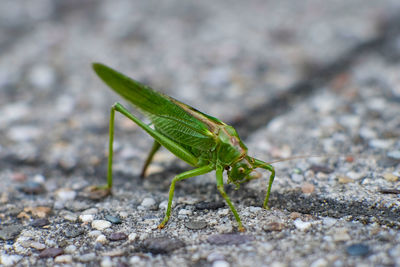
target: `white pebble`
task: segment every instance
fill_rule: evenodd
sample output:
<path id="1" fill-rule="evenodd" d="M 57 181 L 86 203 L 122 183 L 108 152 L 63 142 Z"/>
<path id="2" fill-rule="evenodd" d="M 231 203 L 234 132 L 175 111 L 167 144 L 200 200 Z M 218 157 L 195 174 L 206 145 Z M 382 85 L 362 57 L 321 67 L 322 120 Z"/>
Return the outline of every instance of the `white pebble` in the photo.
<path id="1" fill-rule="evenodd" d="M 96 238 L 96 242 L 102 244 L 106 244 L 108 241 L 105 235 L 102 234 L 100 235 Z"/>
<path id="2" fill-rule="evenodd" d="M 56 196 L 59 200 L 64 201 L 68 201 L 72 200 L 76 198 L 77 194 L 76 192 L 68 188 L 62 188 L 56 191 Z"/>
<path id="3" fill-rule="evenodd" d="M 155 200 L 152 198 L 144 198 L 141 204 L 142 207 L 146 208 L 150 208 L 156 204 Z"/>
<path id="4" fill-rule="evenodd" d="M 312 224 L 309 222 L 304 222 L 300 219 L 296 219 L 294 222 L 295 227 L 300 230 L 304 231 L 308 230 L 311 226 Z"/>
<path id="5" fill-rule="evenodd" d="M 103 233 L 100 232 L 102 231 L 96 230 L 92 230 L 94 231 L 90 231 L 88 234 L 88 236 L 92 238 L 96 238 Z"/>
<path id="6" fill-rule="evenodd" d="M 83 214 L 79 216 L 80 221 L 82 221 L 84 223 L 92 222 L 94 219 L 94 215 L 90 214 Z"/>
<path id="7" fill-rule="evenodd" d="M 22 258 L 22 256 L 18 255 L 12 255 L 2 254 L 0 257 L 0 262 L 5 266 L 15 266 Z"/>
<path id="8" fill-rule="evenodd" d="M 54 260 L 55 263 L 71 263 L 72 261 L 72 256 L 70 255 L 61 255 L 57 256 Z"/>
<path id="9" fill-rule="evenodd" d="M 111 227 L 111 222 L 104 220 L 93 220 L 91 225 L 92 225 L 93 228 L 101 231 L 110 227 Z"/>
<path id="10" fill-rule="evenodd" d="M 212 266 L 215 267 L 229 267 L 230 265 L 229 263 L 223 260 L 218 260 L 214 262 L 213 262 Z"/>
<path id="11" fill-rule="evenodd" d="M 328 262 L 325 259 L 321 258 L 319 259 L 318 259 L 315 261 L 311 263 L 310 267 L 323 267 L 328 266 Z"/>
<path id="12" fill-rule="evenodd" d="M 218 214 L 221 216 L 227 216 L 229 214 L 230 210 L 228 209 L 220 209 L 219 211 L 218 209 Z"/>
<path id="13" fill-rule="evenodd" d="M 64 252 L 70 254 L 74 253 L 77 249 L 78 248 L 74 245 L 67 245 L 69 246 L 65 247 Z"/>
<path id="14" fill-rule="evenodd" d="M 84 215 L 94 215 L 98 213 L 98 209 L 96 208 L 92 208 L 85 210 L 81 213 Z"/>
<path id="15" fill-rule="evenodd" d="M 39 242 L 33 241 L 30 243 L 30 247 L 35 248 L 37 250 L 44 250 L 46 248 L 45 244 Z"/>
<path id="16" fill-rule="evenodd" d="M 138 256 L 134 256 L 130 258 L 129 263 L 134 266 L 134 265 L 138 264 L 141 260 L 142 259 Z"/>
<path id="17" fill-rule="evenodd" d="M 159 209 L 162 210 L 166 210 L 168 205 L 168 201 L 166 200 L 164 201 L 162 201 L 159 205 Z"/>
<path id="18" fill-rule="evenodd" d="M 181 215 L 191 215 L 192 213 L 192 211 L 190 210 L 185 209 L 181 209 L 178 214 Z"/>
<path id="19" fill-rule="evenodd" d="M 103 257 L 101 261 L 101 267 L 111 267 L 113 266 L 112 262 L 111 257 L 107 256 L 105 257 Z"/>

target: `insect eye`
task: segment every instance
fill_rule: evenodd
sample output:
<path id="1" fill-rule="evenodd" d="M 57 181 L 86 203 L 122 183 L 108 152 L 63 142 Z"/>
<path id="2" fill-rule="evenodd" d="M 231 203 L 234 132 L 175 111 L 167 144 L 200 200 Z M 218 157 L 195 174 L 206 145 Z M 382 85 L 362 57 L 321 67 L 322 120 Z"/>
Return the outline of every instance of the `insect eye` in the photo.
<path id="1" fill-rule="evenodd" d="M 241 168 L 238 168 L 239 173 L 244 173 L 244 171 L 245 171 L 243 167 L 239 167 Z"/>
<path id="2" fill-rule="evenodd" d="M 226 166 L 225 169 L 225 170 L 229 171 L 227 170 L 230 170 L 230 166 Z"/>

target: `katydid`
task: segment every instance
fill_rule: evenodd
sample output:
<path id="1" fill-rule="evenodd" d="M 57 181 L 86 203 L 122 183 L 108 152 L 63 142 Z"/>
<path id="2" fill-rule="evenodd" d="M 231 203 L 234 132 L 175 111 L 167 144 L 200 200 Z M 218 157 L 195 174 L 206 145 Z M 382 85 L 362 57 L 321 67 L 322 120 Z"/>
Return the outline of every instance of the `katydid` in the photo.
<path id="1" fill-rule="evenodd" d="M 164 219 L 159 225 L 159 229 L 163 228 L 170 218 L 175 186 L 176 182 L 216 170 L 217 188 L 232 212 L 238 224 L 238 231 L 245 231 L 237 211 L 224 189 L 223 172 L 227 171 L 228 181 L 238 186 L 243 183 L 259 177 L 251 173 L 254 169 L 261 168 L 270 171 L 269 183 L 263 205 L 267 210 L 272 185 L 275 175 L 273 166 L 258 159 L 248 156 L 248 150 L 239 137 L 235 129 L 216 118 L 203 113 L 173 98 L 158 92 L 100 63 L 93 63 L 93 69 L 97 74 L 111 89 L 124 98 L 151 120 L 153 128 L 130 113 L 124 106 L 117 102 L 111 107 L 109 135 L 109 152 L 108 161 L 107 184 L 104 188 L 110 192 L 112 185 L 113 139 L 115 111 L 119 112 L 134 122 L 150 135 L 155 141 L 142 170 L 143 176 L 158 149 L 163 146 L 179 158 L 195 168 L 179 174 L 174 177 L 170 186 L 168 204 Z"/>

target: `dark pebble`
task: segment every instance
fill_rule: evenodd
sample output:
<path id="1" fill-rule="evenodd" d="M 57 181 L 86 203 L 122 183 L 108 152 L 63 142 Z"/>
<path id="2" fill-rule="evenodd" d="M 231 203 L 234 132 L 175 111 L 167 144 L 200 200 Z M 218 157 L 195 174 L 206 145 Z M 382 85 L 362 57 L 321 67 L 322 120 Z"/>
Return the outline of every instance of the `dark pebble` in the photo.
<path id="1" fill-rule="evenodd" d="M 49 257 L 53 258 L 64 253 L 63 249 L 59 248 L 48 248 L 44 250 L 39 254 L 39 258 L 49 258 Z"/>
<path id="2" fill-rule="evenodd" d="M 194 205 L 197 210 L 215 210 L 221 208 L 225 206 L 225 203 L 223 202 L 200 202 Z"/>
<path id="3" fill-rule="evenodd" d="M 239 234 L 215 234 L 217 235 L 212 235 L 207 238 L 207 240 L 210 244 L 219 245 L 237 245 L 245 243 L 253 240 L 253 237 L 251 236 Z"/>
<path id="4" fill-rule="evenodd" d="M 35 219 L 31 224 L 31 226 L 36 227 L 42 227 L 50 224 L 49 220 L 45 218 L 41 218 L 39 219 Z"/>
<path id="5" fill-rule="evenodd" d="M 15 225 L 8 225 L 6 226 L 2 226 L 0 230 L 0 239 L 5 240 L 13 240 L 19 235 L 23 228 L 21 227 L 23 226 Z"/>
<path id="6" fill-rule="evenodd" d="M 203 229 L 207 227 L 207 222 L 202 220 L 200 221 L 189 221 L 185 223 L 185 226 L 189 229 L 194 230 L 198 230 Z"/>
<path id="7" fill-rule="evenodd" d="M 383 188 L 379 190 L 380 193 L 385 194 L 400 194 L 400 190 L 397 189 Z"/>
<path id="8" fill-rule="evenodd" d="M 163 237 L 158 237 L 156 238 L 151 238 L 147 239 L 143 242 L 142 249 L 145 252 L 149 252 L 155 254 L 167 254 L 175 250 L 184 246 L 185 245 L 181 240 L 173 238 Z"/>
<path id="9" fill-rule="evenodd" d="M 369 254 L 370 253 L 369 246 L 364 244 L 355 244 L 351 245 L 346 248 L 346 252 L 351 256 L 365 256 Z"/>
<path id="10" fill-rule="evenodd" d="M 41 194 L 45 192 L 45 189 L 42 184 L 36 182 L 30 181 L 28 181 L 24 183 L 19 189 L 23 192 L 27 194 Z"/>
<path id="11" fill-rule="evenodd" d="M 115 216 L 107 215 L 106 214 L 105 219 L 113 224 L 121 224 L 122 222 L 120 218 Z"/>
<path id="12" fill-rule="evenodd" d="M 128 235 L 122 232 L 116 232 L 111 234 L 110 235 L 108 238 L 110 241 L 116 241 L 123 240 L 127 239 Z"/>
<path id="13" fill-rule="evenodd" d="M 82 228 L 74 227 L 68 227 L 64 232 L 65 237 L 69 238 L 73 238 L 78 236 L 84 233 L 84 230 Z"/>
<path id="14" fill-rule="evenodd" d="M 333 169 L 330 168 L 325 166 L 317 165 L 313 165 L 309 168 L 315 173 L 318 173 L 319 172 L 328 174 L 333 172 Z"/>

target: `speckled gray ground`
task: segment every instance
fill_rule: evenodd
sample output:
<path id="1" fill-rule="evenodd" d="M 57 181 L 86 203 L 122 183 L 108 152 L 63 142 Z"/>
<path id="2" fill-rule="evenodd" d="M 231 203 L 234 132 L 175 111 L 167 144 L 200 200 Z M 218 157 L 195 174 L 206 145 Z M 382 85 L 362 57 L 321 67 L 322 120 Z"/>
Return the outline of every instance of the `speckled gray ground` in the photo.
<path id="1" fill-rule="evenodd" d="M 176 1 L 99 1 L 3 0 L 0 4 L 0 182 L 0 264 L 5 266 L 20 265 L 151 266 L 400 266 L 400 205 L 400 6 L 398 1 L 316 1 Z M 229 184 L 226 189 L 236 206 L 247 230 L 244 234 L 237 233 L 234 219 L 218 194 L 212 173 L 177 184 L 173 215 L 167 227 L 161 231 L 156 229 L 164 214 L 169 184 L 173 176 L 188 167 L 165 151 L 159 152 L 145 180 L 138 178 L 141 166 L 152 141 L 136 126 L 120 116 L 116 120 L 115 175 L 113 195 L 98 201 L 89 199 L 84 190 L 87 186 L 105 182 L 109 106 L 119 98 L 106 88 L 92 72 L 89 64 L 94 61 L 104 62 L 166 93 L 234 125 L 248 146 L 250 154 L 267 161 L 298 155 L 329 155 L 325 157 L 298 159 L 274 164 L 277 173 L 271 198 L 271 211 L 260 208 L 265 194 L 267 173 L 236 191 Z"/>

